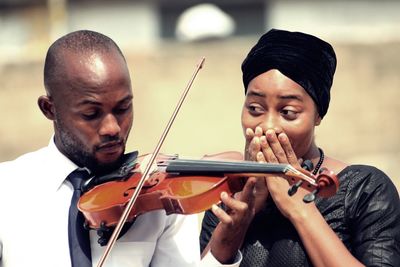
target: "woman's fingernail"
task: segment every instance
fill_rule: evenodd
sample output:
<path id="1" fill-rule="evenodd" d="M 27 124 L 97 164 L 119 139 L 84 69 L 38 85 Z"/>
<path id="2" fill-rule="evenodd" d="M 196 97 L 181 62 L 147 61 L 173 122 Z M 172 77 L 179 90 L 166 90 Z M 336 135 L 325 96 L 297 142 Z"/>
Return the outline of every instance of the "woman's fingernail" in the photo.
<path id="1" fill-rule="evenodd" d="M 270 129 L 269 128 L 266 132 L 266 136 L 268 139 L 274 137 L 272 136 L 276 134 L 275 133 L 274 130 Z"/>
<path id="2" fill-rule="evenodd" d="M 264 135 L 260 137 L 260 140 L 261 144 L 266 144 L 267 142 L 266 136 Z"/>
<path id="3" fill-rule="evenodd" d="M 284 133 L 282 133 L 278 135 L 278 138 L 282 141 L 287 141 L 287 135 Z"/>
<path id="4" fill-rule="evenodd" d="M 250 136 L 252 131 L 250 128 L 247 128 L 245 132 L 247 136 Z"/>

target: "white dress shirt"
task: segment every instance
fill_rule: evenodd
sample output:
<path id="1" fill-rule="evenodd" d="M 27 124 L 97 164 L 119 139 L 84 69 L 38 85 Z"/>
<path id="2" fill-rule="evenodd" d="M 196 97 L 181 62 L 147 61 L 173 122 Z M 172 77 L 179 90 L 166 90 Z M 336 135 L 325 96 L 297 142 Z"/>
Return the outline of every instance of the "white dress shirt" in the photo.
<path id="1" fill-rule="evenodd" d="M 64 179 L 78 167 L 59 151 L 52 140 L 48 146 L 37 151 L 26 154 L 13 161 L 0 163 L 0 241 L 2 245 L 2 258 L 0 262 L 0 267 L 23 267 L 27 266 L 56 267 L 70 266 L 70 261 L 68 239 L 68 213 L 73 190 L 71 184 Z M 120 267 L 171 266 L 175 267 L 186 266 L 238 266 L 241 260 L 240 252 L 234 265 L 222 265 L 209 253 L 200 261 L 198 220 L 196 215 L 183 216 L 174 214 L 167 216 L 164 210 L 157 210 L 140 215 L 125 235 L 118 239 L 105 262 L 104 267 Z M 95 267 L 105 248 L 97 244 L 97 235 L 95 231 L 90 231 L 91 239 L 92 262 Z"/>

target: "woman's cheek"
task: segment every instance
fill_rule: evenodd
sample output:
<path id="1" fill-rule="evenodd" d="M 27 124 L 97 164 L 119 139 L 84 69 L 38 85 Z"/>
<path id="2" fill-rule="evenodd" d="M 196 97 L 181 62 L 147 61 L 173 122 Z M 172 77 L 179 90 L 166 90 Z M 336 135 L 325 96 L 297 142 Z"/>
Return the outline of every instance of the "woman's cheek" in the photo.
<path id="1" fill-rule="evenodd" d="M 312 133 L 308 132 L 303 132 L 305 133 L 298 133 L 294 135 L 294 134 L 287 133 L 289 139 L 293 149 L 295 153 L 298 158 L 302 157 L 307 153 L 309 148 L 310 148 L 313 138 L 313 137 Z"/>

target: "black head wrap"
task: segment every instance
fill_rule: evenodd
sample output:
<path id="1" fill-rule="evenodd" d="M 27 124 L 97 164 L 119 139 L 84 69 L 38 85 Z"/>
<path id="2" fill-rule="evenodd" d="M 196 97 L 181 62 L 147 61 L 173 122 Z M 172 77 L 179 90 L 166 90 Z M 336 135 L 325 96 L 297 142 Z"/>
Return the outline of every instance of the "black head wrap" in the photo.
<path id="1" fill-rule="evenodd" d="M 328 110 L 330 98 L 330 92 L 336 67 L 336 56 L 332 46 L 328 43 L 314 36 L 299 32 L 294 32 L 272 29 L 263 35 L 249 53 L 242 64 L 243 80 L 246 93 L 249 82 L 257 76 L 272 69 L 276 69 L 303 87 L 312 98 L 316 104 L 319 114 L 322 118 Z"/>

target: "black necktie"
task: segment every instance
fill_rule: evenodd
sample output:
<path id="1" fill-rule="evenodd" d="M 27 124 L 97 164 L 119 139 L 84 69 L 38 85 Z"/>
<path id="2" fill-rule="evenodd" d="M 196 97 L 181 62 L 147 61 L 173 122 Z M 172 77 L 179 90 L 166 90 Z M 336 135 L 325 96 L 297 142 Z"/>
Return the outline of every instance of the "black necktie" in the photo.
<path id="1" fill-rule="evenodd" d="M 89 178 L 89 172 L 85 169 L 77 169 L 70 174 L 67 178 L 70 181 L 74 188 L 74 190 L 69 211 L 68 232 L 69 240 L 69 244 L 71 263 L 72 267 L 92 267 L 91 258 L 90 241 L 89 234 L 89 230 L 84 228 L 84 217 L 82 213 L 77 209 L 77 204 L 82 193 L 81 188 L 82 182 Z"/>

